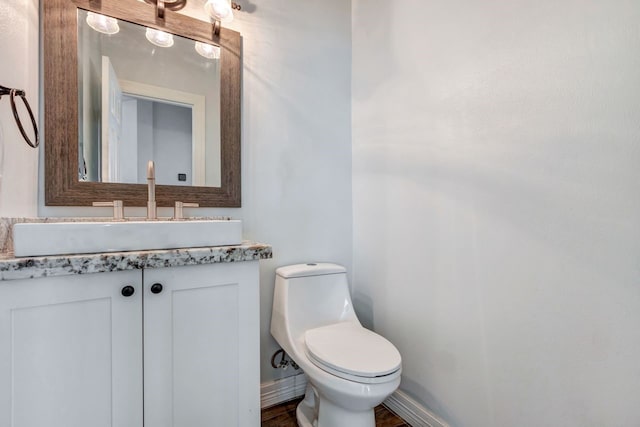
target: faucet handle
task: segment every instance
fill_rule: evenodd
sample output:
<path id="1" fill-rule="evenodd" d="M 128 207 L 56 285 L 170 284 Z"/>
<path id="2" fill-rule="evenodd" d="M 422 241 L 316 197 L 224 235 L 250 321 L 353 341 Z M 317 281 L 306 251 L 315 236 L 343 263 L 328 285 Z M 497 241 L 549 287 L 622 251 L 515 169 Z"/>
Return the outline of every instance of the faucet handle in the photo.
<path id="1" fill-rule="evenodd" d="M 113 207 L 113 217 L 114 221 L 125 221 L 124 212 L 124 205 L 122 200 L 115 200 L 111 202 L 94 202 L 91 204 L 95 207 Z"/>
<path id="2" fill-rule="evenodd" d="M 174 210 L 174 220 L 183 220 L 184 218 L 183 208 L 195 208 L 199 207 L 199 203 L 187 203 L 179 201 L 175 201 Z"/>

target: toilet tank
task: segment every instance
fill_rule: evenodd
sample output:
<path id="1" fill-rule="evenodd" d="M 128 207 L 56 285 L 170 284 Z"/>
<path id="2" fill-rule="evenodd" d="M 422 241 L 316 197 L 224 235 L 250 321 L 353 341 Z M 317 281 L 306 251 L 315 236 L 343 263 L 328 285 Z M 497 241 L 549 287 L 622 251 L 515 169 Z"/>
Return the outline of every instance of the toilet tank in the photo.
<path id="1" fill-rule="evenodd" d="M 276 270 L 276 276 L 271 327 L 271 333 L 281 345 L 291 339 L 295 340 L 302 334 L 309 329 L 344 321 L 358 321 L 353 308 L 349 292 L 346 270 L 343 266 L 327 263 L 311 263 L 281 267 Z"/>

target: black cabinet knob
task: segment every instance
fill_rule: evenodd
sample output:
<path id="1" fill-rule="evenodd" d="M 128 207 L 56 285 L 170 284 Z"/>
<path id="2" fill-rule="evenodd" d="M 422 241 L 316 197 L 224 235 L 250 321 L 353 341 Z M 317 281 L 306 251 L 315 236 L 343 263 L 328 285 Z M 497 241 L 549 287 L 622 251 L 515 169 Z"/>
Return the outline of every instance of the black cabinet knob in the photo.
<path id="1" fill-rule="evenodd" d="M 150 289 L 153 294 L 157 294 L 161 293 L 163 289 L 163 285 L 159 283 L 156 283 L 152 285 Z"/>
<path id="2" fill-rule="evenodd" d="M 135 292 L 135 288 L 132 286 L 129 285 L 122 288 L 121 293 L 124 297 L 128 297 L 132 296 Z"/>

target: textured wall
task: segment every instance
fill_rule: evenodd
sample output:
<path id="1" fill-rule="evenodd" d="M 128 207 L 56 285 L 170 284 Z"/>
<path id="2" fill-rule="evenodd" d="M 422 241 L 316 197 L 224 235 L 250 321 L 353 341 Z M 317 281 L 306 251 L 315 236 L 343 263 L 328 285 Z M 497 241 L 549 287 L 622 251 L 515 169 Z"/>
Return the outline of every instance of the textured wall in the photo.
<path id="1" fill-rule="evenodd" d="M 38 87 L 38 0 L 3 0 L 0 4 L 0 85 L 25 90 L 34 115 L 38 117 L 39 96 Z M 8 95 L 0 100 L 0 216 L 35 216 L 37 212 L 37 172 L 38 152 L 30 147 L 24 142 L 14 121 Z M 32 131 L 28 113 L 23 108 L 21 100 L 15 99 L 26 129 L 30 135 Z"/>
<path id="2" fill-rule="evenodd" d="M 636 1 L 416 1 L 353 0 L 353 131 L 354 281 L 357 308 L 365 320 L 396 343 L 404 357 L 403 388 L 456 427 L 571 426 L 640 426 L 640 328 L 640 30 L 640 4 Z"/>
<path id="3" fill-rule="evenodd" d="M 243 34 L 244 71 L 243 78 L 243 212 L 247 237 L 273 244 L 274 258 L 261 263 L 262 377 L 266 380 L 282 375 L 292 375 L 291 368 L 285 372 L 274 372 L 269 363 L 270 356 L 277 348 L 269 333 L 275 267 L 312 260 L 339 262 L 351 268 L 352 247 L 351 182 L 351 35 L 350 2 L 341 0 L 278 1 L 255 1 L 255 12 L 243 16 L 237 13 L 237 27 Z"/>

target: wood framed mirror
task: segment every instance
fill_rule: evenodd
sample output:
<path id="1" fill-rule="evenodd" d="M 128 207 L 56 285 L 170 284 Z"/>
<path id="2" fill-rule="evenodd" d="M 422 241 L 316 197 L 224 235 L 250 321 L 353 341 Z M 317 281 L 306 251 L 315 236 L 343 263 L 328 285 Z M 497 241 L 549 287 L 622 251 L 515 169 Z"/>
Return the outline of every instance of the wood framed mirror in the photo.
<path id="1" fill-rule="evenodd" d="M 204 148 L 194 148 L 186 155 L 194 169 L 181 173 L 171 173 L 176 180 L 193 182 L 190 186 L 158 181 L 156 196 L 158 206 L 172 206 L 175 201 L 194 202 L 203 207 L 239 207 L 241 203 L 241 161 L 240 152 L 241 106 L 241 40 L 238 32 L 220 27 L 217 35 L 213 25 L 169 10 L 164 11 L 164 19 L 158 18 L 156 6 L 135 0 L 48 0 L 43 2 L 44 31 L 43 44 L 44 53 L 45 173 L 45 203 L 49 206 L 89 206 L 96 201 L 123 200 L 125 206 L 146 206 L 147 186 L 141 178 L 136 180 L 134 171 L 132 181 L 110 179 L 106 159 L 113 153 L 104 147 L 105 137 L 88 138 L 83 126 L 83 95 L 80 79 L 84 73 L 79 60 L 82 41 L 78 36 L 85 16 L 90 12 L 116 19 L 121 26 L 131 24 L 144 29 L 159 30 L 191 43 L 203 43 L 208 47 L 220 47 L 216 65 L 219 75 L 219 84 L 217 105 L 220 115 L 212 115 L 204 107 L 204 90 L 192 90 L 190 95 L 182 98 L 183 92 L 165 88 L 165 92 L 177 96 L 168 103 L 179 104 L 193 98 L 200 109 L 195 108 L 191 128 L 194 141 L 211 133 L 219 135 L 218 153 L 206 153 L 207 158 L 218 156 L 216 177 L 204 185 L 206 173 L 202 171 Z M 96 155 L 98 172 L 93 172 L 93 181 L 87 172 L 84 144 L 93 144 L 101 147 L 102 156 Z M 128 90 L 140 92 L 144 100 L 151 85 L 124 79 Z M 186 82 L 195 78 L 190 70 L 172 79 Z M 215 125 L 213 131 L 196 128 L 195 122 Z M 160 56 L 162 48 L 149 45 L 150 55 Z M 166 67 L 154 66 L 159 74 Z M 139 165 L 148 160 L 140 155 Z M 99 124 L 94 127 L 103 129 L 109 125 Z M 168 112 L 163 117 L 174 117 L 174 113 Z M 164 127 L 172 131 L 171 125 L 164 123 Z M 156 172 L 163 167 L 156 163 Z M 189 66 L 190 60 L 172 62 L 183 62 Z M 137 147 L 136 156 L 143 149 Z"/>

